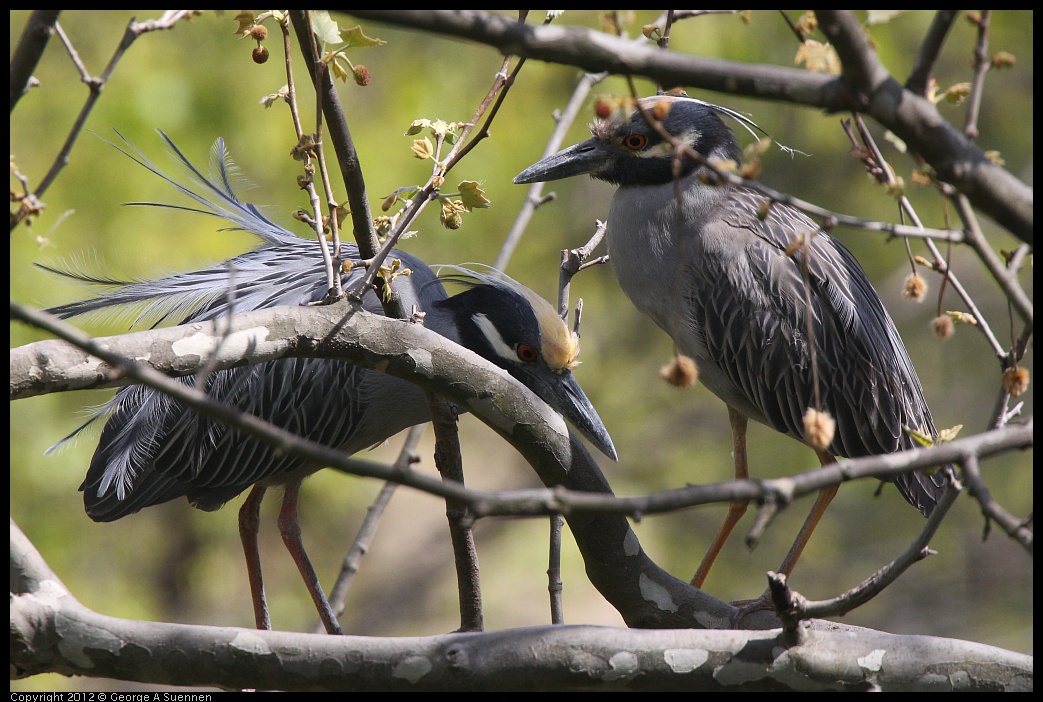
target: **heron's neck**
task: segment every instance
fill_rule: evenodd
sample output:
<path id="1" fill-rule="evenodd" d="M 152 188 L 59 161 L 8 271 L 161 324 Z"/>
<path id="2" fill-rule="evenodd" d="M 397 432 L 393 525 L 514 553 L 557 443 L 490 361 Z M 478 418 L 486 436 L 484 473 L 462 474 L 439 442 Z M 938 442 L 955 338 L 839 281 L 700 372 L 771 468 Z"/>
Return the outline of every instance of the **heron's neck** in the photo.
<path id="1" fill-rule="evenodd" d="M 452 312 L 441 305 L 428 305 L 428 309 L 424 310 L 425 313 L 422 322 L 425 327 L 458 344 L 461 344 L 461 336 L 455 316 Z"/>
<path id="2" fill-rule="evenodd" d="M 612 200 L 607 225 L 606 238 L 613 270 L 621 287 L 637 308 L 669 332 L 677 298 L 677 282 L 680 278 L 682 260 L 692 253 L 681 248 L 696 245 L 700 226 L 727 195 L 728 186 L 719 187 L 704 185 L 694 175 L 683 178 L 676 183 L 647 186 L 632 185 L 619 187 Z M 679 229 L 685 233 L 678 237 L 673 233 Z"/>

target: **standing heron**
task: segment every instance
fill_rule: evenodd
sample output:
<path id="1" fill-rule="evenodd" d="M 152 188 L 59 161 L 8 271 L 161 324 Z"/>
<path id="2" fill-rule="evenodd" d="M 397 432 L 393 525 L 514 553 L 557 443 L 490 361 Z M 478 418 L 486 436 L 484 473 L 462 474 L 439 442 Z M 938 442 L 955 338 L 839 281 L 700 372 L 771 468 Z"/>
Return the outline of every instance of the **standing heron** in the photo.
<path id="1" fill-rule="evenodd" d="M 583 174 L 617 185 L 609 210 L 606 237 L 611 265 L 621 287 L 633 304 L 672 337 L 678 350 L 695 360 L 702 383 L 727 404 L 733 439 L 736 478 L 747 478 L 746 434 L 749 418 L 815 447 L 804 418 L 809 408 L 826 411 L 836 423 L 829 445 L 815 448 L 821 462 L 894 452 L 918 447 L 909 429 L 935 437 L 937 433 L 918 378 L 894 324 L 856 259 L 846 248 L 796 208 L 767 199 L 751 188 L 723 183 L 706 164 L 741 160 L 737 138 L 718 113 L 749 122 L 734 111 L 680 95 L 642 98 L 630 116 L 594 123 L 591 138 L 543 159 L 514 178 L 515 184 L 550 181 Z M 893 481 L 904 498 L 927 517 L 943 492 L 944 474 L 905 473 Z M 808 539 L 838 488 L 823 489 L 779 571 L 789 575 Z M 699 588 L 748 503 L 734 503 L 691 582 Z"/>
<path id="2" fill-rule="evenodd" d="M 260 569 L 257 536 L 260 505 L 267 487 L 284 486 L 285 493 L 278 521 L 283 539 L 301 573 L 328 633 L 342 633 L 303 547 L 296 508 L 302 479 L 321 467 L 196 413 L 162 393 L 142 385 L 123 387 L 105 407 L 65 440 L 102 418 L 108 417 L 82 486 L 86 513 L 95 521 L 108 522 L 184 495 L 195 508 L 211 512 L 252 487 L 238 515 L 258 628 L 270 628 Z M 136 321 L 190 323 L 218 319 L 233 313 L 318 302 L 327 295 L 327 278 L 314 241 L 301 239 L 265 218 L 255 206 L 238 200 L 229 182 L 233 168 L 220 138 L 212 150 L 211 178 L 205 176 L 163 135 L 193 183 L 187 187 L 167 177 L 140 152 L 120 150 L 197 202 L 202 208 L 160 205 L 215 216 L 257 236 L 263 245 L 211 268 L 144 281 L 128 282 L 47 270 L 111 289 L 102 296 L 57 307 L 50 311 L 65 318 L 127 305 L 142 307 Z M 595 447 L 615 459 L 614 447 L 600 419 L 569 369 L 576 365 L 578 341 L 549 303 L 514 280 L 455 267 L 441 279 L 420 259 L 400 250 L 390 253 L 412 272 L 393 281 L 406 309 L 423 310 L 425 326 L 503 368 L 570 421 Z M 290 358 L 210 373 L 203 388 L 211 398 L 318 443 L 352 454 L 378 445 L 401 430 L 430 420 L 425 391 L 410 382 L 337 360 Z M 365 310 L 383 314 L 377 295 L 367 290 L 361 303 Z M 361 267 L 341 276 L 344 289 L 359 281 Z M 449 297 L 441 281 L 460 283 L 464 290 Z M 342 243 L 343 256 L 359 258 L 356 246 Z M 177 380 L 190 386 L 194 379 Z"/>

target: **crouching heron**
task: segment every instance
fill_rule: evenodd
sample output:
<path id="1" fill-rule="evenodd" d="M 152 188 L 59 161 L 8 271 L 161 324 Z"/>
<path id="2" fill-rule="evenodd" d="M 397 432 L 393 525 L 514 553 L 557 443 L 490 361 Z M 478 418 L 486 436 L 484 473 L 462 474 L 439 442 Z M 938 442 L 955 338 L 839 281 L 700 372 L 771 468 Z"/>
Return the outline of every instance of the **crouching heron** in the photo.
<path id="1" fill-rule="evenodd" d="M 257 538 L 260 505 L 267 487 L 286 488 L 278 521 L 282 537 L 305 581 L 328 633 L 341 631 L 303 547 L 297 515 L 298 492 L 303 478 L 321 468 L 198 414 L 156 390 L 136 384 L 125 388 L 74 434 L 107 416 L 100 440 L 81 488 L 87 515 L 105 523 L 182 496 L 195 508 L 211 512 L 252 487 L 239 515 L 257 627 L 270 628 L 260 571 Z M 214 145 L 210 178 L 198 171 L 167 136 L 163 135 L 192 182 L 184 186 L 169 178 L 133 147 L 123 152 L 194 200 L 199 208 L 161 205 L 215 216 L 257 236 L 263 243 L 257 248 L 212 267 L 151 280 L 128 282 L 49 270 L 109 289 L 101 296 L 56 307 L 51 311 L 64 318 L 130 305 L 141 308 L 137 321 L 188 323 L 217 319 L 230 313 L 317 302 L 327 295 L 327 277 L 314 241 L 303 240 L 265 218 L 255 206 L 239 200 L 230 183 L 231 164 L 220 138 Z M 455 267 L 441 279 L 424 262 L 404 251 L 391 252 L 412 273 L 393 282 L 406 307 L 423 311 L 425 326 L 499 366 L 557 410 L 600 450 L 615 459 L 614 447 L 598 415 L 570 371 L 576 363 L 577 339 L 547 301 L 511 279 Z M 210 373 L 203 389 L 214 399 L 311 440 L 351 454 L 372 447 L 407 428 L 430 420 L 425 392 L 405 380 L 336 360 L 290 358 Z M 361 303 L 370 312 L 383 314 L 378 298 L 369 290 Z M 345 290 L 359 279 L 361 267 L 341 276 Z M 356 246 L 343 243 L 341 256 L 359 258 Z M 462 291 L 448 296 L 442 281 L 462 284 Z"/>

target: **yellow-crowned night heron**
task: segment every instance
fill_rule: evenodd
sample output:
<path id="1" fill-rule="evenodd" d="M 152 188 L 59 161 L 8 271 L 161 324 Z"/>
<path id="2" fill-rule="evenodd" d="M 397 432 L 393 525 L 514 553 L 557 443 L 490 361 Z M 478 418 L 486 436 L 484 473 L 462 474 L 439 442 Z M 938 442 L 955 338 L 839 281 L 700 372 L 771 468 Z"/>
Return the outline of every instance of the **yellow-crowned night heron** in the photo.
<path id="1" fill-rule="evenodd" d="M 211 512 L 253 486 L 239 516 L 258 628 L 270 628 L 257 554 L 257 521 L 265 488 L 282 484 L 286 490 L 279 518 L 280 531 L 311 593 L 327 631 L 341 632 L 301 543 L 296 502 L 301 480 L 319 467 L 202 416 L 155 390 L 139 385 L 122 388 L 105 407 L 74 434 L 103 417 L 109 416 L 81 489 L 87 513 L 95 521 L 108 522 L 184 495 L 194 507 Z M 84 282 L 113 289 L 100 297 L 56 307 L 51 311 L 65 318 L 124 305 L 144 306 L 137 321 L 186 323 L 217 319 L 232 312 L 317 302 L 327 294 L 327 279 L 314 241 L 301 239 L 265 218 L 254 205 L 239 201 L 230 185 L 229 162 L 221 139 L 214 144 L 210 179 L 198 171 L 167 137 L 168 144 L 195 183 L 187 187 L 168 178 L 140 152 L 123 152 L 194 199 L 202 209 L 163 205 L 216 216 L 259 237 L 264 245 L 214 267 L 153 280 L 129 282 L 65 273 Z M 393 281 L 407 308 L 425 311 L 424 325 L 500 366 L 562 414 L 600 450 L 615 459 L 615 450 L 600 419 L 571 372 L 578 350 L 577 340 L 549 303 L 511 279 L 455 267 L 441 279 L 421 260 L 401 250 L 392 252 L 412 272 Z M 307 438 L 350 454 L 372 447 L 408 427 L 430 420 L 425 392 L 407 381 L 340 361 L 292 358 L 209 374 L 205 390 L 213 398 Z M 383 313 L 374 293 L 366 292 L 362 304 L 370 312 Z M 361 267 L 341 277 L 345 290 L 361 277 Z M 442 280 L 463 284 L 463 291 L 448 297 Z M 345 257 L 358 257 L 357 247 L 346 244 Z"/>
<path id="2" fill-rule="evenodd" d="M 584 174 L 618 185 L 608 215 L 606 238 L 611 265 L 621 287 L 636 307 L 671 335 L 679 351 L 695 359 L 702 383 L 727 404 L 733 432 L 736 477 L 747 477 L 745 438 L 747 417 L 809 444 L 803 415 L 816 404 L 810 347 L 815 346 L 820 406 L 836 420 L 835 432 L 827 449 L 818 452 L 821 461 L 886 453 L 917 447 L 907 428 L 937 435 L 915 371 L 891 318 L 853 255 L 796 208 L 775 202 L 768 207 L 766 198 L 750 188 L 720 184 L 705 162 L 741 161 L 737 138 L 717 113 L 745 120 L 736 112 L 683 96 L 657 96 L 640 100 L 655 128 L 637 108 L 628 116 L 594 123 L 592 138 L 539 161 L 515 177 L 515 184 L 548 181 Z M 929 515 L 942 491 L 944 475 L 913 473 L 894 480 L 903 497 L 924 515 Z M 823 491 L 780 570 L 788 575 L 820 516 L 836 492 L 835 488 Z M 692 581 L 699 587 L 746 505 L 734 504 Z M 677 151 L 660 129 L 700 156 L 701 161 Z M 806 291 L 801 267 L 806 262 L 810 284 Z M 807 240 L 810 252 L 795 245 Z"/>

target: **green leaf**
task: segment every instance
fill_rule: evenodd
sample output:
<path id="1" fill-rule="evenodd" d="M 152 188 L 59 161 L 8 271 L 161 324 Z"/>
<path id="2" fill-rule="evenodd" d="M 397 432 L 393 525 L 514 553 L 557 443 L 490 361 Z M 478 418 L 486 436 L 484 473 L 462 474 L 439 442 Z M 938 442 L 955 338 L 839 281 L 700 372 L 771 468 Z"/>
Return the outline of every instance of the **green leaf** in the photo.
<path id="1" fill-rule="evenodd" d="M 239 23 L 239 26 L 235 33 L 245 35 L 254 24 L 255 22 L 255 16 L 253 12 L 248 10 L 242 10 L 233 19 Z"/>
<path id="2" fill-rule="evenodd" d="M 327 11 L 318 10 L 312 12 L 312 30 L 318 40 L 326 45 L 340 44 L 343 40 L 337 22 L 330 17 Z"/>
<path id="3" fill-rule="evenodd" d="M 267 95 L 261 99 L 260 103 L 266 108 L 271 107 L 276 102 L 281 100 L 286 102 L 288 99 L 288 86 L 286 84 L 280 88 L 278 92 Z"/>
<path id="4" fill-rule="evenodd" d="M 412 136 L 417 134 L 425 128 L 430 127 L 430 121 L 426 119 L 419 119 L 413 121 L 405 134 L 407 136 Z"/>
<path id="5" fill-rule="evenodd" d="M 328 65 L 334 78 L 346 82 L 351 72 L 344 64 L 343 58 L 336 54 L 334 54 Z"/>
<path id="6" fill-rule="evenodd" d="M 484 191 L 479 187 L 479 183 L 475 181 L 464 181 L 459 184 L 459 189 L 461 200 L 465 208 L 469 211 L 475 208 L 486 208 L 490 207 L 491 203 L 485 196 Z"/>
<path id="7" fill-rule="evenodd" d="M 909 436 L 923 447 L 930 447 L 934 445 L 934 441 L 929 434 L 922 430 L 916 430 L 903 425 L 903 427 Z"/>
<path id="8" fill-rule="evenodd" d="M 359 25 L 344 31 L 341 35 L 341 41 L 345 42 L 346 47 L 367 47 L 380 46 L 386 44 L 386 41 L 366 36 L 362 31 Z"/>
<path id="9" fill-rule="evenodd" d="M 412 150 L 416 158 L 423 159 L 432 158 L 434 151 L 433 145 L 427 137 L 422 138 L 424 139 L 413 141 Z"/>

